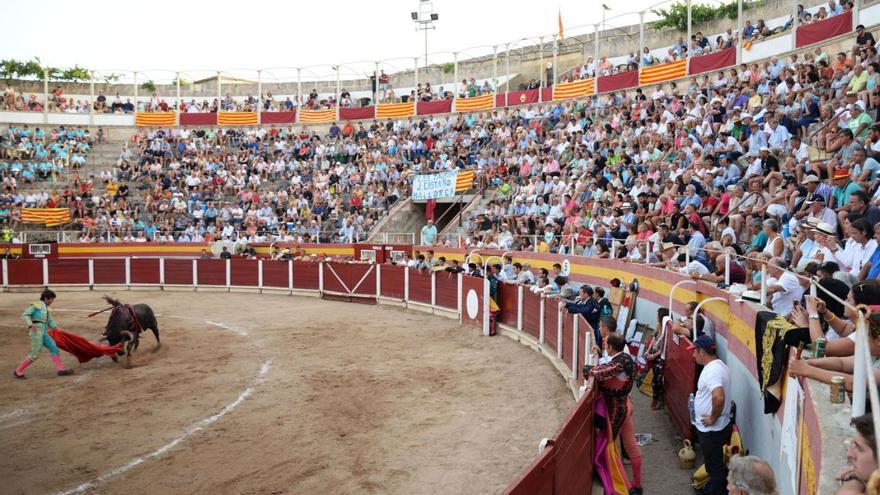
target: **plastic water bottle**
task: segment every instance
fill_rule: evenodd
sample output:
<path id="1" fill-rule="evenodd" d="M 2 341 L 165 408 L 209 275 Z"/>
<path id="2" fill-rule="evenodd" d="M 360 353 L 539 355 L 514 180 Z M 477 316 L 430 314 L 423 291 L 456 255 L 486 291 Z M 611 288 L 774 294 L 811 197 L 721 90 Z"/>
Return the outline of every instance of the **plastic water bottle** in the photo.
<path id="1" fill-rule="evenodd" d="M 784 239 L 788 239 L 790 236 L 790 229 L 789 225 L 786 221 L 782 226 L 782 235 Z"/>
<path id="2" fill-rule="evenodd" d="M 690 418 L 692 424 L 696 425 L 695 406 L 695 397 L 694 393 L 690 393 L 688 401 L 688 407 Z"/>

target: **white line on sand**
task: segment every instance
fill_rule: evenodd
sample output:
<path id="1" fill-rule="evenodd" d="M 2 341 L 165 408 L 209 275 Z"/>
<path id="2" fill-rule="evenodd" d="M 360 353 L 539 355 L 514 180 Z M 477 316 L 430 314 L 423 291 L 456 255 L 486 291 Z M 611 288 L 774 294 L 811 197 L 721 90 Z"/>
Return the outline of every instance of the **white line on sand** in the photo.
<path id="1" fill-rule="evenodd" d="M 162 456 L 196 433 L 206 428 L 236 408 L 253 393 L 254 388 L 261 383 L 271 366 L 271 360 L 262 364 L 259 374 L 252 385 L 248 387 L 232 402 L 217 413 L 201 420 L 191 425 L 180 435 L 158 449 L 143 456 L 136 458 L 129 462 L 74 488 L 58 493 L 58 495 L 68 495 L 85 492 L 110 479 L 124 473 L 145 462 Z"/>
<path id="2" fill-rule="evenodd" d="M 242 336 L 248 336 L 247 331 L 239 328 L 231 327 L 223 323 L 205 320 L 205 323 L 211 325 L 219 327 L 225 329 Z"/>

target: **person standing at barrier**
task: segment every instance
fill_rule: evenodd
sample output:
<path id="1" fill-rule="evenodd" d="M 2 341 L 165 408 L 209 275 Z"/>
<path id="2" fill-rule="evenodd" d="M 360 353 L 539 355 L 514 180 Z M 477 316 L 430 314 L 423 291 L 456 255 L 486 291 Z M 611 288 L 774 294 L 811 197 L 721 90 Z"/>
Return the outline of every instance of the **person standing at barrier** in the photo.
<path id="1" fill-rule="evenodd" d="M 622 334 L 615 332 L 610 332 L 605 339 L 604 347 L 611 359 L 607 362 L 596 366 L 590 370 L 590 374 L 594 379 L 598 390 L 602 395 L 608 408 L 612 427 L 612 436 L 615 442 L 620 438 L 631 464 L 633 475 L 632 485 L 629 494 L 642 494 L 641 479 L 642 456 L 640 448 L 635 438 L 635 432 L 633 418 L 634 407 L 630 395 L 635 380 L 635 363 L 632 357 L 625 352 L 626 343 Z"/>
<path id="2" fill-rule="evenodd" d="M 421 230 L 421 241 L 422 245 L 433 245 L 436 238 L 438 232 L 433 220 L 429 219 L 426 224 Z"/>
<path id="3" fill-rule="evenodd" d="M 706 467 L 710 480 L 700 493 L 707 495 L 726 495 L 728 471 L 724 461 L 723 448 L 731 435 L 732 427 L 730 416 L 731 401 L 730 396 L 730 374 L 727 365 L 718 358 L 715 340 L 707 334 L 699 336 L 689 348 L 694 351 L 694 361 L 703 368 L 699 376 L 691 420 L 697 430 L 698 439 L 703 452 Z"/>
<path id="4" fill-rule="evenodd" d="M 669 309 L 665 307 L 660 307 L 657 312 L 657 324 L 656 331 L 652 339 L 644 356 L 652 372 L 652 399 L 651 410 L 658 410 L 663 408 L 664 400 L 664 370 L 665 364 L 664 353 L 667 335 L 666 330 L 663 326 L 664 320 L 670 314 Z"/>
<path id="5" fill-rule="evenodd" d="M 60 352 L 52 337 L 48 335 L 47 330 L 59 328 L 49 310 L 49 306 L 54 302 L 56 295 L 53 291 L 46 289 L 41 293 L 40 301 L 30 304 L 22 315 L 22 321 L 28 326 L 30 341 L 30 353 L 13 372 L 16 379 L 25 379 L 24 370 L 39 357 L 42 347 L 49 349 L 51 358 L 55 365 L 59 377 L 74 374 L 73 370 L 65 369 L 60 358 Z"/>
<path id="6" fill-rule="evenodd" d="M 486 266 L 486 280 L 489 285 L 489 335 L 493 337 L 496 333 L 496 323 L 497 317 L 500 312 L 500 308 L 497 303 L 498 297 L 497 293 L 499 280 L 498 275 L 501 269 L 501 264 L 490 265 L 490 264 Z"/>

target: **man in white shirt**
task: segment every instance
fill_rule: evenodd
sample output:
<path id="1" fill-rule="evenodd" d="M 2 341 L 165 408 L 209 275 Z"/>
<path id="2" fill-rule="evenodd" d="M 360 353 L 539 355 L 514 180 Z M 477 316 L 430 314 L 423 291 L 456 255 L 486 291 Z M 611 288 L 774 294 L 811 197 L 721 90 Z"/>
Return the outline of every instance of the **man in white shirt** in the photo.
<path id="1" fill-rule="evenodd" d="M 795 302 L 800 300 L 804 293 L 804 289 L 800 284 L 798 278 L 793 274 L 784 269 L 785 262 L 782 258 L 774 257 L 768 263 L 767 272 L 768 276 L 767 285 L 767 294 L 772 296 L 771 306 L 773 311 L 781 315 L 787 315 L 791 313 Z"/>
<path id="2" fill-rule="evenodd" d="M 715 340 L 707 335 L 700 335 L 689 348 L 693 350 L 694 361 L 703 368 L 698 381 L 691 418 L 692 422 L 696 428 L 699 441 L 702 450 L 706 468 L 710 478 L 702 493 L 717 494 L 725 493 L 728 471 L 724 462 L 723 447 L 729 436 L 732 428 L 730 417 L 731 402 L 730 393 L 730 374 L 727 365 L 718 358 Z"/>

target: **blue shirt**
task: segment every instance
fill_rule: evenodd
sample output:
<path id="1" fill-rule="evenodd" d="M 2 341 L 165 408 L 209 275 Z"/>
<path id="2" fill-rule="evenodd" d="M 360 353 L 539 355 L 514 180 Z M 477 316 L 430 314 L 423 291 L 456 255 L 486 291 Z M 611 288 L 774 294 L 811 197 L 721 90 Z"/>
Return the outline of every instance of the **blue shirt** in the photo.
<path id="1" fill-rule="evenodd" d="M 871 267 L 866 277 L 868 280 L 872 280 L 877 279 L 880 274 L 880 245 L 875 250 L 870 259 Z"/>

